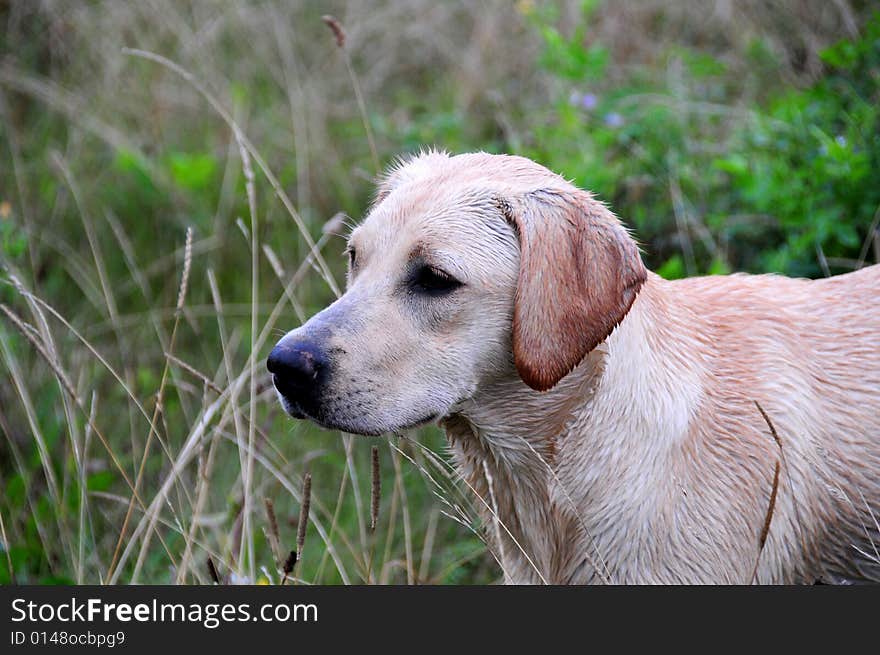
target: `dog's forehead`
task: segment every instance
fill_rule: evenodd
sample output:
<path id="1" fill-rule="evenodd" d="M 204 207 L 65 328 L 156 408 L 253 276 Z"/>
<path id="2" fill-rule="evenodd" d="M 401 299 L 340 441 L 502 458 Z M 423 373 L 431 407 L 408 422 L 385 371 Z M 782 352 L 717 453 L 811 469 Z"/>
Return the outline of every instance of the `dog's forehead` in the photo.
<path id="1" fill-rule="evenodd" d="M 478 188 L 453 188 L 449 185 L 413 184 L 397 190 L 375 207 L 352 235 L 359 249 L 381 252 L 390 255 L 395 252 L 408 252 L 416 248 L 434 248 L 464 252 L 482 248 L 488 241 L 496 240 L 498 232 L 510 231 L 491 193 Z"/>

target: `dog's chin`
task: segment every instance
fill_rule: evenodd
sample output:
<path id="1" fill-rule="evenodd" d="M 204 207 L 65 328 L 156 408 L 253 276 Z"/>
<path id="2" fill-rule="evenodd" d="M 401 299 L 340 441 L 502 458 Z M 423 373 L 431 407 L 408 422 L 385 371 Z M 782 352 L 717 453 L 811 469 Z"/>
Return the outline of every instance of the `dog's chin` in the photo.
<path id="1" fill-rule="evenodd" d="M 341 420 L 334 417 L 308 418 L 325 429 L 337 430 L 351 434 L 376 437 L 386 434 L 391 434 L 417 428 L 432 423 L 439 418 L 439 414 L 430 414 L 416 420 L 404 422 L 379 425 L 368 425 L 355 420 Z"/>
<path id="2" fill-rule="evenodd" d="M 295 419 L 308 420 L 328 430 L 337 430 L 348 433 L 365 436 L 379 436 L 384 434 L 393 433 L 425 426 L 436 421 L 441 417 L 441 413 L 433 413 L 427 414 L 416 420 L 378 425 L 369 425 L 356 420 L 320 413 L 310 413 L 298 404 L 281 397 L 281 403 L 286 413 Z"/>
<path id="3" fill-rule="evenodd" d="M 297 403 L 290 401 L 279 392 L 277 392 L 278 398 L 285 412 L 294 419 L 308 419 L 310 418 Z"/>

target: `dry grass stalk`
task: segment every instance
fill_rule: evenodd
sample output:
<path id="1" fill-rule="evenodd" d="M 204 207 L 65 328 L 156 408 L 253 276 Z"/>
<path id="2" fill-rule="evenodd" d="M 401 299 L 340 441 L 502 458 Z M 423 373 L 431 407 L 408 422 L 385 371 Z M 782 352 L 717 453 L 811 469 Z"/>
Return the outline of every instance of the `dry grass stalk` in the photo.
<path id="1" fill-rule="evenodd" d="M 337 534 L 338 523 L 343 504 L 350 472 L 350 468 L 346 467 L 341 479 L 337 496 L 335 509 L 332 518 L 330 528 L 329 537 L 331 541 Z M 329 549 L 324 551 L 320 562 L 317 568 L 315 580 L 320 580 L 326 564 L 331 556 Z"/>
<path id="2" fill-rule="evenodd" d="M 303 480 L 302 499 L 301 509 L 299 518 L 296 545 L 296 553 L 297 559 L 301 559 L 305 540 L 309 517 L 311 497 L 311 487 L 312 481 L 310 473 L 306 473 Z"/>
<path id="3" fill-rule="evenodd" d="M 878 241 L 878 235 L 880 235 L 880 209 L 879 205 L 872 219 L 871 224 L 867 232 L 867 235 L 859 255 L 858 264 L 857 268 L 860 269 L 865 266 L 868 253 L 872 243 L 876 248 Z M 875 252 L 875 263 L 880 263 L 880 253 Z"/>
<path id="4" fill-rule="evenodd" d="M 122 545 L 127 535 L 128 526 L 134 509 L 135 500 L 140 490 L 153 438 L 157 438 L 161 442 L 161 437 L 158 430 L 158 421 L 162 412 L 164 393 L 169 375 L 170 361 L 166 357 L 148 433 L 134 485 L 133 492 L 116 544 L 111 562 L 108 571 L 108 577 L 112 577 L 116 570 L 123 552 Z M 169 353 L 174 349 L 179 322 L 187 291 L 192 259 L 192 248 L 193 230 L 189 226 L 186 232 L 183 267 L 177 300 L 174 323 L 172 329 L 168 349 Z M 136 582 L 147 551 L 150 537 L 149 533 L 145 536 L 142 548 L 135 565 L 135 570 L 132 577 L 132 583 Z"/>
<path id="5" fill-rule="evenodd" d="M 222 389 L 204 374 L 174 355 L 166 351 L 165 355 L 170 361 L 200 380 L 207 388 L 218 394 L 222 394 Z"/>
<path id="6" fill-rule="evenodd" d="M 775 464 L 773 484 L 763 527 L 760 535 L 759 544 L 759 554 L 763 550 L 769 531 L 775 507 L 778 490 L 778 486 L 780 470 L 780 464 L 778 460 Z"/>
<path id="7" fill-rule="evenodd" d="M 251 275 L 251 313 L 250 348 L 252 353 L 256 351 L 256 343 L 258 332 L 258 312 L 257 307 L 259 295 L 259 234 L 258 215 L 256 202 L 255 177 L 249 153 L 242 140 L 240 131 L 234 130 L 234 135 L 238 144 L 241 160 L 250 217 Z M 245 561 L 245 549 L 247 555 L 246 559 L 251 580 L 255 578 L 255 547 L 251 525 L 253 494 L 252 495 L 256 418 L 256 393 L 257 376 L 253 368 L 254 363 L 252 360 L 249 384 L 249 416 L 247 440 L 248 448 L 245 460 L 246 465 L 243 476 L 244 500 L 243 528 L 246 538 L 242 543 L 239 557 L 240 561 Z"/>
<path id="8" fill-rule="evenodd" d="M 381 479 L 380 470 L 379 451 L 378 446 L 373 445 L 371 452 L 372 457 L 371 482 L 371 509 L 370 528 L 371 532 L 375 531 L 378 521 L 381 493 Z"/>
<path id="9" fill-rule="evenodd" d="M 401 501 L 401 512 L 403 521 L 404 537 L 404 547 L 407 578 L 407 584 L 411 585 L 415 583 L 415 574 L 412 541 L 412 537 L 411 514 L 409 508 L 408 494 L 403 479 L 403 475 L 399 455 L 409 458 L 397 445 L 393 445 L 391 453 L 391 458 L 395 473 L 395 486 L 399 493 Z M 399 434 L 395 434 L 399 441 L 402 440 Z"/>
<path id="10" fill-rule="evenodd" d="M 332 32 L 336 41 L 337 46 L 340 48 L 345 48 L 346 35 L 342 26 L 338 19 L 331 15 L 323 15 L 322 20 Z"/>
<path id="11" fill-rule="evenodd" d="M 774 426 L 770 418 L 758 401 L 754 401 L 756 406 L 761 414 L 764 420 L 767 424 L 773 438 L 779 448 L 781 454 L 782 448 L 782 443 Z"/>
<path id="12" fill-rule="evenodd" d="M 344 29 L 339 21 L 331 15 L 325 15 L 321 18 L 333 33 L 337 45 L 341 50 L 348 75 L 353 89 L 370 150 L 373 164 L 377 175 L 381 169 L 378 156 L 378 152 L 367 112 L 366 105 L 357 76 L 352 65 L 350 57 L 347 50 L 344 46 L 346 41 Z"/>
<path id="13" fill-rule="evenodd" d="M 183 308 L 188 287 L 189 277 L 191 269 L 192 259 L 193 233 L 192 227 L 188 227 L 186 231 L 185 240 L 183 269 L 176 306 L 176 309 L 179 313 Z"/>
<path id="14" fill-rule="evenodd" d="M 79 397 L 67 375 L 55 359 L 47 351 L 32 329 L 21 319 L 4 304 L 0 304 L 0 309 L 20 332 L 36 349 L 50 367 L 51 367 L 59 382 L 76 403 L 80 403 Z M 47 478 L 51 485 L 52 479 Z"/>
<path id="15" fill-rule="evenodd" d="M 501 520 L 498 513 L 498 508 L 494 491 L 494 481 L 489 469 L 487 462 L 483 461 L 483 471 L 490 499 L 492 506 L 491 510 L 493 515 L 493 526 L 495 534 L 494 538 L 499 550 L 500 558 L 501 562 L 506 562 L 507 558 L 505 552 L 505 545 L 502 537 L 500 528 L 501 524 Z"/>
<path id="16" fill-rule="evenodd" d="M 354 458 L 354 450 L 353 435 L 343 433 L 342 437 L 345 449 L 346 468 L 351 482 L 350 486 L 353 497 L 357 523 L 358 533 L 363 560 L 366 561 L 368 555 L 366 548 L 368 529 L 368 522 L 369 510 L 363 501 L 361 492 L 357 467 Z"/>
<path id="17" fill-rule="evenodd" d="M 77 574 L 76 579 L 79 585 L 85 584 L 84 576 L 87 522 L 91 523 L 91 512 L 89 508 L 89 498 L 87 464 L 92 431 L 92 427 L 96 422 L 97 400 L 97 394 L 94 390 L 91 395 L 89 418 L 86 423 L 82 442 L 79 447 L 80 451 L 76 458 L 77 473 L 80 491 L 78 519 L 78 555 L 76 567 Z"/>
<path id="18" fill-rule="evenodd" d="M 278 524 L 274 509 L 274 505 L 272 500 L 268 498 L 264 498 L 264 502 L 269 528 L 267 534 L 274 557 L 277 563 L 281 561 L 280 552 L 280 536 Z"/>
<path id="19" fill-rule="evenodd" d="M 773 481 L 767 510 L 759 538 L 758 551 L 752 574 L 750 579 L 752 583 L 756 582 L 757 573 L 761 555 L 768 537 L 775 509 L 777 499 L 780 473 L 780 461 L 784 457 L 781 440 L 769 416 L 758 402 L 754 401 L 757 408 L 765 421 L 780 452 L 780 458 L 775 461 Z"/>

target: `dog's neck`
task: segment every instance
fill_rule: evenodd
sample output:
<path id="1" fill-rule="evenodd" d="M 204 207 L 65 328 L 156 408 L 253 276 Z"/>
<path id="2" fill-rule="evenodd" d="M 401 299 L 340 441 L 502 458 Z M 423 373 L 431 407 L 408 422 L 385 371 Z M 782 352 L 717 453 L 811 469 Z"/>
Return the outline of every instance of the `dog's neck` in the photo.
<path id="1" fill-rule="evenodd" d="M 576 540 L 581 528 L 600 529 L 583 525 L 584 517 L 606 520 L 591 511 L 590 505 L 609 493 L 638 468 L 635 462 L 662 461 L 665 452 L 674 445 L 647 434 L 630 434 L 618 428 L 620 415 L 628 415 L 627 425 L 640 424 L 638 415 L 679 417 L 683 428 L 664 433 L 685 433 L 691 393 L 686 393 L 694 381 L 685 370 L 660 370 L 654 359 L 665 329 L 674 329 L 666 312 L 664 282 L 652 274 L 619 327 L 550 392 L 537 393 L 521 382 L 513 371 L 484 386 L 456 413 L 443 422 L 463 476 L 481 499 L 476 499 L 498 550 L 495 555 L 504 562 L 507 577 L 520 581 L 567 582 L 578 562 L 566 561 L 565 544 Z M 665 403 L 667 411 L 661 413 L 650 407 Z M 631 495 L 633 503 L 644 501 Z M 584 497 L 573 497 L 575 490 Z"/>
<path id="2" fill-rule="evenodd" d="M 626 316 L 618 327 L 553 388 L 546 392 L 533 391 L 518 378 L 511 355 L 507 369 L 481 385 L 472 397 L 458 406 L 457 411 L 444 421 L 445 427 L 464 428 L 480 440 L 496 462 L 513 470 L 533 467 L 536 453 L 553 465 L 560 439 L 568 432 L 574 416 L 583 417 L 585 407 L 589 410 L 597 394 L 612 386 L 617 397 L 612 405 L 601 409 L 605 412 L 620 412 L 637 408 L 644 399 L 643 381 L 649 379 L 656 387 L 656 381 L 665 379 L 676 388 L 683 382 L 677 370 L 660 370 L 654 365 L 658 349 L 663 347 L 663 333 L 677 329 L 667 311 L 665 282 L 652 273 Z"/>
<path id="3" fill-rule="evenodd" d="M 577 408 L 590 401 L 601 381 L 608 356 L 607 344 L 603 343 L 585 357 L 581 364 L 549 392 L 536 392 L 525 385 L 519 378 L 511 358 L 507 373 L 481 386 L 471 399 L 461 404 L 459 412 L 449 419 L 457 423 L 466 422 L 469 429 L 491 455 L 494 462 L 513 471 L 532 468 L 538 456 L 551 466 L 556 458 L 557 440 L 565 431 Z"/>

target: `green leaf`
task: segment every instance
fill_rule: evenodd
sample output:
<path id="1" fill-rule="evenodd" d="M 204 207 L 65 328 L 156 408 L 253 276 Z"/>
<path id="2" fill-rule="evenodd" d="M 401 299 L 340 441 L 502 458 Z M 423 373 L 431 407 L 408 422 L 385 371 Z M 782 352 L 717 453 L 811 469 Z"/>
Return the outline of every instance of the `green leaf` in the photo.
<path id="1" fill-rule="evenodd" d="M 730 267 L 724 259 L 716 256 L 711 263 L 708 271 L 708 275 L 726 275 L 732 272 Z"/>
<path id="2" fill-rule="evenodd" d="M 820 52 L 820 59 L 831 66 L 843 69 L 849 69 L 856 63 L 858 52 L 856 45 L 849 41 L 843 41 Z"/>
<path id="3" fill-rule="evenodd" d="M 668 280 L 684 278 L 686 273 L 682 257 L 677 253 L 670 258 L 656 271 L 658 275 Z"/>
<path id="4" fill-rule="evenodd" d="M 749 171 L 748 161 L 743 155 L 734 154 L 726 158 L 718 158 L 712 161 L 712 167 L 716 169 L 730 174 L 739 177 L 746 175 Z"/>
<path id="5" fill-rule="evenodd" d="M 109 470 L 97 472 L 89 476 L 87 480 L 87 487 L 89 491 L 105 491 L 110 488 L 115 476 L 113 472 Z"/>
<path id="6" fill-rule="evenodd" d="M 176 152 L 169 155 L 169 168 L 174 182 L 182 188 L 196 191 L 205 189 L 212 184 L 217 168 L 216 161 L 208 154 L 192 154 Z"/>

